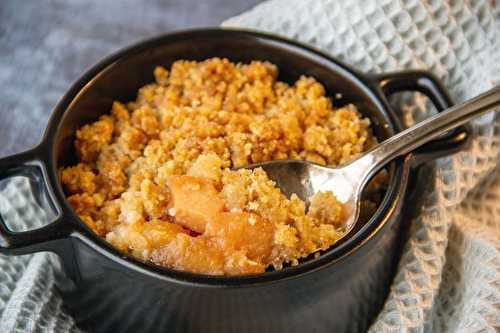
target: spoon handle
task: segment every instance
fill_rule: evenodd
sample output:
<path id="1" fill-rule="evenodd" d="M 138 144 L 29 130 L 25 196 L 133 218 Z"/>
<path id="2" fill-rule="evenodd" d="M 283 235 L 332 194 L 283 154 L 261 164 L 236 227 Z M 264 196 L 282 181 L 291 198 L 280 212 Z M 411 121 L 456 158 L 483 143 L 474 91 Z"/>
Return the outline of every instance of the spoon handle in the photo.
<path id="1" fill-rule="evenodd" d="M 458 105 L 452 107 L 441 113 L 426 119 L 386 140 L 346 167 L 347 168 L 356 167 L 352 164 L 357 164 L 357 167 L 364 169 L 364 179 L 366 180 L 393 159 L 406 154 L 450 130 L 466 123 L 473 118 L 492 111 L 500 111 L 500 85 L 499 85 L 486 92 L 470 100 Z"/>

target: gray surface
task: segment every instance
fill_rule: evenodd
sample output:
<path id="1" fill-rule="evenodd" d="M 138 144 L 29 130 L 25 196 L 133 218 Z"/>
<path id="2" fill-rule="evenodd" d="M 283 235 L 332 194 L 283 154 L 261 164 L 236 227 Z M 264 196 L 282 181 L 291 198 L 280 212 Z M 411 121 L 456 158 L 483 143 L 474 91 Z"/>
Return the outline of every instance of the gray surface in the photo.
<path id="1" fill-rule="evenodd" d="M 27 149 L 36 144 L 42 135 L 52 108 L 74 80 L 78 78 L 82 72 L 104 56 L 122 47 L 142 39 L 167 32 L 176 29 L 199 26 L 215 26 L 225 19 L 250 8 L 260 0 L 180 0 L 176 1 L 100 0 L 45 1 L 41 0 L 0 0 L 0 157 Z"/>

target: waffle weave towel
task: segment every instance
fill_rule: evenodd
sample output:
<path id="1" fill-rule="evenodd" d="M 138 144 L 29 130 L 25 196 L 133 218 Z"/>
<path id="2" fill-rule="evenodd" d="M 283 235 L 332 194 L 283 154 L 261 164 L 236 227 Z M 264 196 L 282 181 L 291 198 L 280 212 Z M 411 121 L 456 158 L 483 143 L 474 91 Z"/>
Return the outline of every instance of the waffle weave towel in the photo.
<path id="1" fill-rule="evenodd" d="M 388 298 L 383 309 L 371 328 L 371 332 L 494 332 L 500 329 L 500 118 L 498 113 L 485 116 L 473 122 L 474 140 L 469 150 L 427 166 L 430 181 L 423 184 L 421 202 L 416 206 L 410 235 Z M 500 83 L 500 4 L 494 0 L 435 0 L 429 1 L 401 0 L 272 0 L 225 22 L 225 26 L 247 27 L 273 32 L 306 42 L 365 71 L 379 72 L 409 68 L 429 69 L 443 80 L 456 101 L 466 100 Z M 54 288 L 58 268 L 54 257 L 45 254 L 20 257 L 0 257 L 0 332 L 76 332 L 74 322 L 64 311 L 61 300 Z M 0 186 L 0 210 L 17 229 L 45 224 L 49 218 L 34 201 L 26 178 L 15 178 Z M 392 101 L 403 111 L 409 126 L 433 111 L 421 95 L 404 96 Z"/>
<path id="2" fill-rule="evenodd" d="M 474 143 L 468 151 L 438 161 L 434 169 L 435 177 L 423 191 L 423 200 L 412 222 L 411 237 L 405 248 L 390 294 L 381 313 L 371 328 L 371 332 L 496 332 L 500 327 L 500 113 L 487 115 L 474 122 Z M 414 68 L 430 70 L 443 80 L 456 101 L 466 100 L 500 83 L 500 4 L 488 0 L 453 1 L 381 0 L 372 1 L 354 0 L 273 0 L 260 5 L 248 12 L 227 21 L 223 25 L 261 29 L 294 38 L 313 45 L 365 71 L 376 72 Z M 432 111 L 419 95 L 395 101 L 405 113 L 408 126 Z"/>

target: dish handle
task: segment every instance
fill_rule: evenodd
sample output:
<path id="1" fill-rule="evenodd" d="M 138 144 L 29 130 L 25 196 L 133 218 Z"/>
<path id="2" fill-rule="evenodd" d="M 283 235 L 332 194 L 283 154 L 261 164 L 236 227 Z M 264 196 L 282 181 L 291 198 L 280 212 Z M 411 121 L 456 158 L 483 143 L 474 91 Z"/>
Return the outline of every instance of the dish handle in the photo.
<path id="1" fill-rule="evenodd" d="M 56 241 L 60 240 L 68 236 L 70 231 L 67 224 L 63 223 L 64 215 L 60 212 L 54 221 L 42 227 L 32 230 L 17 232 L 10 230 L 5 222 L 4 218 L 0 211 L 0 254 L 13 255 L 19 255 L 32 253 L 42 251 L 56 251 Z M 38 157 L 37 148 L 31 150 L 2 158 L 0 158 L 0 181 L 17 175 L 26 174 L 32 175 L 34 171 L 38 170 L 35 177 L 29 177 L 34 181 L 36 186 L 33 187 L 34 195 L 42 195 L 41 191 L 50 194 L 46 179 L 46 168 L 44 162 Z"/>
<path id="2" fill-rule="evenodd" d="M 408 71 L 390 72 L 374 76 L 383 93 L 387 98 L 396 93 L 408 91 L 416 91 L 422 93 L 431 100 L 438 112 L 442 112 L 454 104 L 446 89 L 434 75 L 426 71 L 416 70 L 406 70 Z M 445 134 L 440 138 L 426 144 L 414 152 L 413 165 L 417 166 L 423 163 L 442 157 L 458 152 L 466 148 L 470 141 L 471 126 L 466 125 L 457 128 Z"/>

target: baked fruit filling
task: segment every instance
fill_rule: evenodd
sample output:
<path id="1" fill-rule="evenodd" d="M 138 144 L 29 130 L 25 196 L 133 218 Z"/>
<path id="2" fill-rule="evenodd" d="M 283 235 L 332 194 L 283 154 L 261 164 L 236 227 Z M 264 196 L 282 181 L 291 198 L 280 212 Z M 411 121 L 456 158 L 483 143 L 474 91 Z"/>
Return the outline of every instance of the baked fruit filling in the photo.
<path id="1" fill-rule="evenodd" d="M 343 207 L 330 192 L 320 193 L 313 197 L 307 210 L 304 203 L 297 196 L 285 197 L 262 169 L 235 169 L 249 164 L 278 159 L 301 159 L 333 167 L 353 159 L 376 143 L 368 119 L 362 117 L 352 104 L 335 109 L 321 84 L 311 77 L 302 77 L 291 86 L 277 80 L 278 70 L 272 63 L 255 61 L 248 64 L 236 64 L 224 59 L 214 58 L 199 62 L 179 60 L 168 70 L 159 66 L 154 70 L 155 82 L 141 88 L 135 101 L 125 104 L 114 102 L 110 113 L 76 131 L 75 148 L 78 164 L 60 169 L 60 177 L 71 205 L 80 217 L 94 232 L 117 248 L 159 265 L 179 270 L 212 275 L 242 275 L 262 273 L 268 268 L 281 269 L 285 264 L 296 265 L 300 259 L 327 249 L 343 236 Z M 371 214 L 375 209 L 384 175 L 375 179 L 363 204 L 363 214 Z"/>

